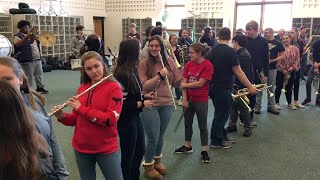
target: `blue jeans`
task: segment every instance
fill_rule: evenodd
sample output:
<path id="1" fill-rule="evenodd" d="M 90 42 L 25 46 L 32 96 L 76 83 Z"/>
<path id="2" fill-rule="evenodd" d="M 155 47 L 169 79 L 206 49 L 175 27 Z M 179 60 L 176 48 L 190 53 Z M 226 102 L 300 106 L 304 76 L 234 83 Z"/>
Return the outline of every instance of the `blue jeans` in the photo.
<path id="1" fill-rule="evenodd" d="M 210 91 L 209 95 L 212 100 L 215 109 L 214 116 L 212 123 L 211 132 L 211 144 L 214 145 L 222 145 L 224 141 L 227 137 L 227 133 L 224 127 L 228 119 L 230 112 L 232 103 L 232 99 L 231 95 L 232 91 L 227 89 L 215 87 L 213 87 Z"/>
<path id="2" fill-rule="evenodd" d="M 150 109 L 146 108 L 143 108 L 141 115 L 143 125 L 147 138 L 146 152 L 144 158 L 146 163 L 150 163 L 153 162 L 154 156 L 161 156 L 162 149 L 163 145 L 163 138 L 172 114 L 173 110 L 173 106 L 169 105 L 171 106 L 157 106 Z"/>
<path id="3" fill-rule="evenodd" d="M 120 139 L 121 155 L 121 166 L 124 180 L 139 180 L 140 174 L 140 167 L 145 151 L 145 140 L 143 126 L 139 114 L 134 114 L 128 118 L 124 118 L 120 117 L 118 124 L 118 131 Z"/>
<path id="4" fill-rule="evenodd" d="M 307 99 L 310 99 L 311 101 L 311 85 L 313 81 L 314 75 L 314 70 L 313 66 L 312 66 L 309 71 L 307 80 L 306 85 L 306 91 Z M 320 95 L 317 95 L 316 100 L 316 101 L 320 101 Z M 318 90 L 319 94 L 320 92 L 320 88 Z M 320 83 L 319 82 L 319 87 L 320 87 Z"/>
<path id="5" fill-rule="evenodd" d="M 303 55 L 301 59 L 300 75 L 300 78 L 302 78 L 306 75 L 305 74 L 307 63 L 307 53 Z"/>
<path id="6" fill-rule="evenodd" d="M 122 176 L 120 160 L 119 153 L 115 152 L 111 154 L 89 154 L 81 153 L 75 150 L 75 156 L 77 165 L 81 180 L 96 180 L 96 164 L 97 162 L 106 180 L 123 180 L 123 176 Z"/>

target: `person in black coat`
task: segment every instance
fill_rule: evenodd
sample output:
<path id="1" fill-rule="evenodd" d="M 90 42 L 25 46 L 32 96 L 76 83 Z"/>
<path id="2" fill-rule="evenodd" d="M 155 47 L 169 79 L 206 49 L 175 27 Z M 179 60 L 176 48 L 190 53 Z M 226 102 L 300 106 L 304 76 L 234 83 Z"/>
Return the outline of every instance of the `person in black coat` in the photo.
<path id="1" fill-rule="evenodd" d="M 120 82 L 124 89 L 124 99 L 122 109 L 118 123 L 118 131 L 120 139 L 121 155 L 121 164 L 124 180 L 139 180 L 140 174 L 140 165 L 145 152 L 145 140 L 143 126 L 139 115 L 143 108 L 151 108 L 153 105 L 153 92 L 145 95 L 142 94 L 142 86 L 139 78 L 137 66 L 139 61 L 140 47 L 140 42 L 136 39 L 129 39 L 121 42 L 120 44 L 118 61 L 114 73 L 115 78 Z"/>
<path id="2" fill-rule="evenodd" d="M 252 132 L 250 125 L 250 119 L 251 121 L 250 112 L 244 103 L 240 99 L 236 99 L 232 104 L 230 116 L 229 125 L 227 128 L 228 133 L 232 132 L 237 131 L 237 127 L 236 124 L 239 116 L 240 114 L 241 120 L 244 123 L 245 131 L 243 135 L 247 137 L 251 136 Z M 233 46 L 236 51 L 237 55 L 238 53 L 239 63 L 241 68 L 250 82 L 252 83 L 254 78 L 252 62 L 251 56 L 245 47 L 248 41 L 247 37 L 243 35 L 236 35 L 233 39 Z M 239 90 L 240 89 L 245 88 L 245 87 L 236 77 L 235 84 L 235 91 Z"/>
<path id="3" fill-rule="evenodd" d="M 202 43 L 206 43 L 208 46 L 213 47 L 218 43 L 216 39 L 215 40 L 215 35 L 214 30 L 213 32 L 210 28 L 206 28 L 204 31 L 204 35 L 200 38 L 200 42 Z"/>

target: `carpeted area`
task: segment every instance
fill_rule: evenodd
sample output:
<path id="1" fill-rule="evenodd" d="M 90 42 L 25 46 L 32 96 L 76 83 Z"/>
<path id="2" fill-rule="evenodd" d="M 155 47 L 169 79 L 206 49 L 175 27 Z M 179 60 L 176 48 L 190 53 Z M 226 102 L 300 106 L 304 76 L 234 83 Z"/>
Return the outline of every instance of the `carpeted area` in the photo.
<path id="1" fill-rule="evenodd" d="M 242 136 L 243 131 L 243 127 L 238 127 L 238 132 L 229 135 L 236 138 L 236 142 L 231 149 L 209 149 L 209 154 L 211 158 L 211 163 L 207 164 L 202 163 L 200 159 L 200 152 L 201 150 L 199 132 L 196 118 L 194 124 L 193 148 L 194 152 L 190 154 L 174 154 L 174 149 L 180 147 L 184 142 L 184 134 L 183 121 L 175 134 L 173 130 L 182 111 L 180 107 L 174 114 L 166 132 L 163 151 L 163 161 L 167 168 L 168 172 L 164 179 L 171 180 L 202 180 L 207 179 L 213 180 L 218 179 L 225 180 L 290 180 L 296 179 L 299 180 L 319 179 L 320 175 L 320 158 L 319 154 L 320 140 L 320 108 L 314 106 L 314 94 L 312 104 L 301 110 L 290 110 L 285 107 L 285 96 L 281 95 L 282 112 L 279 116 L 270 114 L 266 112 L 266 97 L 263 98 L 263 106 L 262 113 L 256 116 L 258 127 L 253 130 L 253 136 L 248 138 Z M 50 94 L 46 95 L 48 101 L 47 110 L 50 111 L 53 106 L 64 103 L 70 97 L 75 94 L 80 82 L 80 71 L 53 71 L 45 74 L 45 88 L 49 90 Z M 71 140 L 73 133 L 73 127 L 68 127 L 58 123 L 53 117 L 53 126 L 63 150 L 66 159 L 68 171 L 70 172 L 70 180 L 79 180 L 79 176 L 71 144 Z M 214 110 L 210 100 L 208 120 L 208 129 L 210 135 L 211 124 Z M 304 100 L 305 96 L 305 82 L 301 82 L 300 91 L 300 102 Z M 100 172 L 98 171 L 97 179 L 102 180 L 103 178 Z M 65 109 L 70 112 L 70 107 Z"/>

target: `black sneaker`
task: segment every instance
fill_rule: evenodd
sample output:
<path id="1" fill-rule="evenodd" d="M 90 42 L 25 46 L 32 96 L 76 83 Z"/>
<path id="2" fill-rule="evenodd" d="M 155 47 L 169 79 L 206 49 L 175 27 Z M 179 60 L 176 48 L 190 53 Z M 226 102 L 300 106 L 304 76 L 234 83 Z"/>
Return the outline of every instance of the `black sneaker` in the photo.
<path id="1" fill-rule="evenodd" d="M 207 152 L 208 151 L 202 151 L 201 154 L 202 158 L 201 158 L 203 163 L 209 163 L 210 162 L 210 158 Z"/>
<path id="2" fill-rule="evenodd" d="M 244 137 L 250 137 L 252 134 L 252 130 L 245 130 L 243 134 Z"/>
<path id="3" fill-rule="evenodd" d="M 237 131 L 237 127 L 233 127 L 229 126 L 226 128 L 227 133 L 237 132 L 235 131 Z"/>
<path id="4" fill-rule="evenodd" d="M 38 92 L 42 94 L 47 94 L 49 92 L 42 87 L 42 88 L 37 87 L 36 92 Z"/>
<path id="5" fill-rule="evenodd" d="M 217 148 L 228 149 L 232 147 L 232 143 L 226 142 L 226 140 L 223 144 L 219 145 L 211 144 L 210 146 L 213 148 Z"/>
<path id="6" fill-rule="evenodd" d="M 190 148 L 187 147 L 183 145 L 183 146 L 175 150 L 175 153 L 192 153 L 193 151 L 192 147 L 190 145 Z"/>
<path id="7" fill-rule="evenodd" d="M 234 138 L 227 137 L 225 140 L 226 142 L 231 143 L 235 143 L 236 142 Z"/>
<path id="8" fill-rule="evenodd" d="M 308 105 L 311 101 L 311 99 L 307 98 L 300 104 L 304 105 Z"/>

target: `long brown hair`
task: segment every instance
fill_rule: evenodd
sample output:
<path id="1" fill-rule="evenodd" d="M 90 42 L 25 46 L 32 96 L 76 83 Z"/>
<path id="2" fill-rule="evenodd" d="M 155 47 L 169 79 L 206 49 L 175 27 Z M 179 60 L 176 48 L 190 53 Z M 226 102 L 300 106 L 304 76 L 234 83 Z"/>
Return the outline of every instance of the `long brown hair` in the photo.
<path id="1" fill-rule="evenodd" d="M 117 65 L 114 71 L 114 76 L 121 81 L 121 79 L 123 79 L 128 82 L 127 83 L 127 91 L 132 91 L 130 92 L 135 93 L 135 84 L 134 75 L 133 77 L 134 70 L 137 65 L 139 61 L 140 49 L 140 45 L 138 40 L 136 39 L 129 39 L 121 42 L 119 48 L 119 54 L 118 58 Z"/>
<path id="2" fill-rule="evenodd" d="M 23 85 L 21 85 L 20 90 L 25 93 L 28 93 L 29 95 L 29 99 L 31 107 L 35 110 L 40 111 L 36 105 L 34 97 L 35 96 L 39 99 L 43 106 L 44 104 L 45 106 L 46 100 L 44 96 L 43 96 L 39 93 L 32 91 L 29 87 L 27 83 L 27 78 L 22 69 L 20 64 L 19 64 L 17 60 L 11 57 L 0 57 L 0 65 L 3 65 L 8 67 L 11 68 L 15 75 L 19 78 L 23 77 Z"/>
<path id="3" fill-rule="evenodd" d="M 81 60 L 81 64 L 83 68 L 81 70 L 81 82 L 84 84 L 91 83 L 91 79 L 90 78 L 85 71 L 85 70 L 84 66 L 86 61 L 92 58 L 97 59 L 95 60 L 99 60 L 103 67 L 103 77 L 109 76 L 110 72 L 105 63 L 104 63 L 102 58 L 100 54 L 94 51 L 89 51 L 82 55 Z M 112 76 L 112 77 L 107 79 L 110 81 L 117 82 L 119 85 L 121 89 L 123 89 L 122 85 Z"/>
<path id="4" fill-rule="evenodd" d="M 43 175 L 39 161 L 39 156 L 43 155 L 48 158 L 48 146 L 42 136 L 35 130 L 34 122 L 31 118 L 21 94 L 17 91 L 5 81 L 0 81 L 0 120 L 0 161 L 0 179 L 25 179 L 36 180 L 40 179 Z"/>
<path id="5" fill-rule="evenodd" d="M 168 61 L 168 57 L 162 37 L 158 35 L 154 35 L 156 36 L 152 36 L 149 41 L 150 42 L 154 40 L 158 41 L 159 44 L 161 48 L 160 54 L 161 54 L 164 65 L 169 71 L 170 72 L 174 75 L 174 73 L 170 66 Z M 149 54 L 147 64 L 147 76 L 150 80 L 154 75 L 155 73 L 154 66 L 157 62 L 157 60 L 154 56 L 153 57 L 149 51 Z"/>

